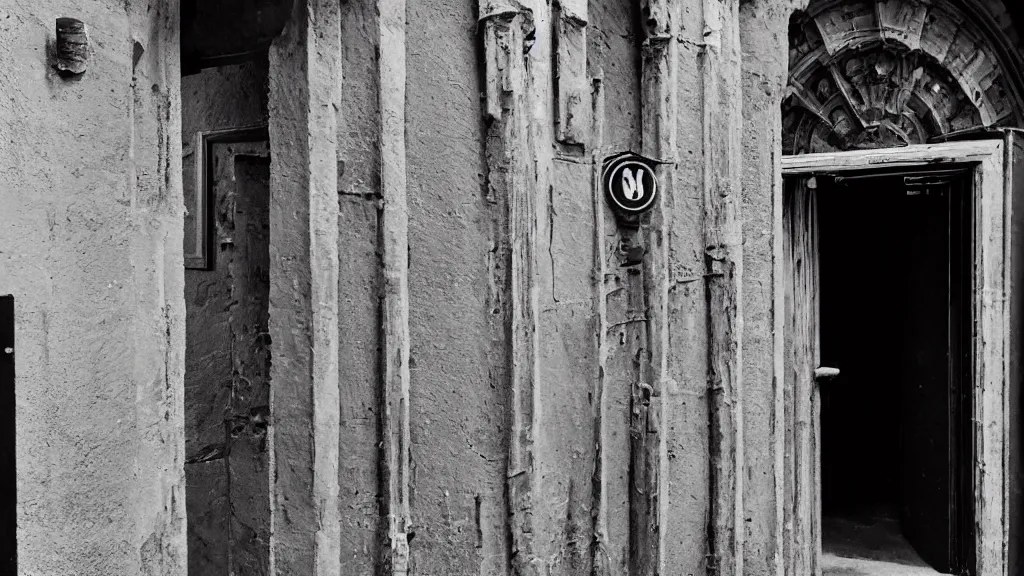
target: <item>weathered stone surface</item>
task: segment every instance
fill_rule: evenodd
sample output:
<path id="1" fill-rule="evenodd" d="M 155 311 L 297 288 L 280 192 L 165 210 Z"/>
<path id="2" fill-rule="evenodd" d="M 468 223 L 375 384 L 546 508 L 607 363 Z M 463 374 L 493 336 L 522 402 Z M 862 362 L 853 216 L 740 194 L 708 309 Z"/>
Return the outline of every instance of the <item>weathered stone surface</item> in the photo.
<path id="1" fill-rule="evenodd" d="M 341 562 L 344 573 L 372 574 L 382 556 L 384 543 L 380 541 L 381 515 L 379 461 L 381 451 L 379 433 L 382 414 L 381 365 L 380 285 L 382 280 L 381 258 L 379 253 L 380 165 L 379 67 L 365 65 L 374 61 L 379 39 L 375 6 L 368 2 L 349 2 L 343 6 L 344 74 L 341 109 L 344 125 L 338 127 L 339 150 L 338 203 L 339 286 L 338 293 L 340 418 L 339 441 L 339 502 L 341 529 Z"/>
<path id="2" fill-rule="evenodd" d="M 327 0 L 296 0 L 287 26 L 270 49 L 269 132 L 271 145 L 270 206 L 270 310 L 269 331 L 275 357 L 271 367 L 271 383 L 287 383 L 271 387 L 268 442 L 271 482 L 271 512 L 274 519 L 270 545 L 270 572 L 281 575 L 326 576 L 340 573 L 339 471 L 338 274 L 338 127 L 341 104 L 341 11 L 339 3 Z"/>
<path id="3" fill-rule="evenodd" d="M 491 284 L 505 255 L 497 251 L 492 222 L 501 218 L 488 194 L 481 123 L 484 116 L 480 94 L 486 92 L 480 81 L 475 1 L 408 3 L 407 26 L 406 158 L 409 187 L 409 247 L 410 413 L 412 473 L 411 515 L 416 537 L 409 544 L 413 565 L 418 573 L 501 573 L 507 570 L 508 558 L 505 497 L 510 391 L 506 377 L 507 361 L 503 327 L 492 333 L 492 321 L 501 326 L 498 294 L 504 287 Z M 462 33 L 438 34 L 438 30 L 458 30 Z"/>
<path id="4" fill-rule="evenodd" d="M 207 481 L 210 471 L 196 477 L 204 483 L 188 485 L 190 570 L 199 574 L 226 574 L 232 569 L 264 574 L 268 568 L 269 476 L 266 459 L 266 430 L 268 381 L 251 373 L 252 361 L 240 357 L 267 344 L 265 336 L 258 335 L 257 324 L 266 332 L 267 233 L 268 159 L 236 155 L 254 148 L 251 143 L 216 143 L 203 166 L 197 166 L 196 133 L 245 127 L 267 122 L 267 61 L 263 59 L 240 65 L 214 68 L 182 78 L 185 198 L 194 197 L 200 184 L 196 171 L 215 165 L 210 211 L 217 224 L 212 241 L 214 252 L 209 270 L 185 270 L 185 288 L 187 319 L 185 388 L 186 458 L 192 467 L 222 471 L 217 483 Z M 253 213 L 252 206 L 262 198 L 262 216 Z M 205 513 L 204 502 L 224 511 Z M 263 255 L 250 254 L 262 244 Z M 222 491 L 219 495 L 206 493 L 217 488 Z M 186 217 L 186 229 L 195 225 Z M 254 162 L 259 173 L 252 179 Z M 228 480 L 229 453 L 232 476 Z"/>
<path id="5" fill-rule="evenodd" d="M 782 290 L 775 266 L 781 266 L 781 174 L 779 145 L 782 137 L 780 100 L 784 91 L 788 47 L 778 42 L 776 34 L 789 26 L 790 8 L 776 3 L 746 3 L 740 10 L 744 127 L 742 188 L 743 199 L 744 275 L 742 290 L 744 313 L 743 351 L 745 448 L 744 516 L 744 570 L 750 574 L 774 574 L 782 567 L 782 463 L 778 457 L 782 444 L 782 372 L 781 355 Z"/>
<path id="6" fill-rule="evenodd" d="M 506 1 L 298 1 L 268 60 L 207 71 L 182 79 L 182 97 L 198 105 L 178 114 L 174 12 L 140 3 L 52 1 L 44 11 L 17 0 L 0 17 L 0 139 L 0 182 L 0 206 L 18 215 L 0 220 L 0 291 L 19 295 L 19 452 L 24 569 L 31 574 L 180 574 L 184 569 L 182 469 L 188 473 L 193 572 L 306 575 L 361 574 L 777 574 L 785 569 L 784 524 L 793 507 L 785 489 L 782 375 L 780 152 L 785 132 L 790 150 L 887 145 L 1003 118 L 1017 105 L 999 63 L 1008 60 L 947 10 L 945 1 L 816 2 L 790 31 L 790 13 L 807 2 L 770 0 Z M 177 142 L 184 143 L 184 178 L 195 183 L 194 132 L 269 122 L 272 144 L 269 271 L 271 386 L 224 350 L 257 341 L 262 322 L 223 312 L 239 305 L 226 284 L 262 268 L 181 272 L 182 218 Z M 621 226 L 604 206 L 598 174 L 603 156 L 629 149 L 658 159 L 663 201 L 636 229 Z M 57 10 L 86 22 L 94 48 L 86 75 L 61 80 L 46 59 L 46 38 Z M 998 29 L 1012 30 L 1012 9 L 997 0 L 976 0 Z M 239 206 L 226 203 L 218 215 L 224 232 Z M 194 336 L 184 342 L 184 292 Z M 781 104 L 787 96 L 792 115 L 783 126 Z"/>
<path id="7" fill-rule="evenodd" d="M 187 507 L 188 525 L 188 573 L 206 576 L 224 576 L 228 575 L 229 531 L 229 511 L 227 470 L 223 458 L 211 461 L 186 464 L 185 468 L 188 491 Z"/>
<path id="8" fill-rule="evenodd" d="M 184 324 L 179 72 L 177 54 L 177 3 L 99 0 L 3 3 L 0 13 L 0 183 L 0 292 L 17 297 L 18 381 L 17 387 L 18 535 L 20 573 L 94 576 L 115 574 L 176 575 L 185 571 L 185 535 L 183 390 Z M 63 80 L 47 59 L 56 17 L 71 16 L 87 24 L 91 51 L 87 73 Z M 143 52 L 133 60 L 133 46 L 137 41 Z"/>

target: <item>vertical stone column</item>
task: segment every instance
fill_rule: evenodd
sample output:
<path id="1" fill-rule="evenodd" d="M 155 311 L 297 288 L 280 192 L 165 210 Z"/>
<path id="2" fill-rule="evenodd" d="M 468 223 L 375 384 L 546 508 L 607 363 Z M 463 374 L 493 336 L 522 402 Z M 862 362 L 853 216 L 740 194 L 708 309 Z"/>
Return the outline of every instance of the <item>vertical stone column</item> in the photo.
<path id="1" fill-rule="evenodd" d="M 663 192 L 658 209 L 652 214 L 646 265 L 650 324 L 651 404 L 648 428 L 660 435 L 657 445 L 657 474 L 651 489 L 659 493 L 648 515 L 648 529 L 659 545 L 632 544 L 657 553 L 654 559 L 633 559 L 636 574 L 703 572 L 731 576 L 743 574 L 743 414 L 742 357 L 743 309 L 741 297 L 743 244 L 741 226 L 742 94 L 740 67 L 739 0 L 652 0 L 642 3 L 640 16 L 647 35 L 643 45 L 643 152 L 661 163 L 659 174 Z"/>
<path id="2" fill-rule="evenodd" d="M 709 318 L 709 360 L 711 495 L 710 529 L 712 564 L 715 574 L 723 576 L 743 575 L 743 418 L 742 353 L 743 311 L 741 295 L 743 250 L 741 220 L 742 100 L 738 0 L 703 0 L 703 46 L 702 57 L 704 164 L 704 236 L 705 278 Z"/>
<path id="3" fill-rule="evenodd" d="M 789 52 L 788 30 L 791 13 L 807 3 L 802 0 L 744 2 L 740 7 L 739 18 L 743 98 L 742 149 L 743 260 L 742 301 L 744 314 L 743 349 L 744 401 L 742 409 L 744 421 L 743 506 L 745 533 L 743 548 L 744 570 L 751 574 L 787 574 L 785 535 L 786 518 L 791 519 L 792 502 L 787 503 L 785 388 L 784 362 L 785 282 L 781 273 L 783 260 L 781 149 L 782 139 L 781 102 L 785 91 Z"/>
<path id="4" fill-rule="evenodd" d="M 674 319 L 669 310 L 669 277 L 672 264 L 671 245 L 674 239 L 674 227 L 678 222 L 671 208 L 677 192 L 675 185 L 677 101 L 674 69 L 678 58 L 675 13 L 679 6 L 669 0 L 653 0 L 641 3 L 641 22 L 645 35 L 641 48 L 641 138 L 643 153 L 658 163 L 659 194 L 648 224 L 643 226 L 647 233 L 638 245 L 644 248 L 643 274 L 626 280 L 644 293 L 645 298 L 634 298 L 647 305 L 640 308 L 646 312 L 647 326 L 635 358 L 640 368 L 632 384 L 630 487 L 630 554 L 631 574 L 638 576 L 653 576 L 665 571 L 676 572 L 683 567 L 667 561 L 665 555 L 672 545 L 664 539 L 674 527 L 668 517 L 675 500 L 668 485 L 675 479 L 668 464 L 668 441 L 665 416 L 671 416 L 676 408 L 667 395 L 671 349 L 669 331 Z"/>
<path id="5" fill-rule="evenodd" d="M 382 223 L 380 248 L 383 260 L 383 392 L 384 500 L 386 510 L 388 563 L 392 575 L 401 576 L 409 573 L 409 531 L 412 520 L 410 507 L 411 475 L 410 387 L 409 272 L 408 211 L 406 192 L 405 91 L 406 78 L 405 0 L 378 0 L 377 4 L 378 32 Z"/>
<path id="6" fill-rule="evenodd" d="M 328 0 L 295 0 L 290 22 L 270 50 L 269 128 L 271 147 L 271 171 L 270 328 L 273 356 L 271 375 L 269 446 L 271 482 L 271 527 L 270 572 L 276 575 L 328 576 L 341 573 L 338 497 L 339 419 L 338 357 L 338 159 L 337 136 L 341 89 L 340 3 Z"/>
<path id="7" fill-rule="evenodd" d="M 537 555 L 534 530 L 535 500 L 535 389 L 538 376 L 537 339 L 537 291 L 535 283 L 536 247 L 535 173 L 531 165 L 530 112 L 530 77 L 527 65 L 527 54 L 534 31 L 533 12 L 514 0 L 485 0 L 480 2 L 479 13 L 484 50 L 485 93 L 485 115 L 489 123 L 486 152 L 489 175 L 489 195 L 500 205 L 497 242 L 505 248 L 495 284 L 508 286 L 504 301 L 503 319 L 508 340 L 508 376 L 510 384 L 511 416 L 507 478 L 507 489 L 512 571 L 518 576 L 545 574 L 543 559 Z"/>
<path id="8" fill-rule="evenodd" d="M 119 82 L 132 85 L 129 103 L 130 134 L 120 135 L 119 140 L 129 143 L 128 196 L 115 201 L 105 185 L 94 188 L 104 206 L 131 206 L 129 219 L 111 221 L 112 229 L 122 226 L 128 240 L 131 284 L 136 291 L 129 307 L 132 323 L 128 340 L 134 349 L 135 425 L 131 432 L 136 443 L 133 493 L 138 569 L 124 568 L 124 572 L 167 576 L 184 574 L 187 566 L 185 503 L 184 364 L 185 328 L 181 159 L 181 115 L 179 37 L 179 2 L 171 0 L 157 4 L 134 0 L 123 3 L 129 19 L 130 37 L 109 44 L 130 47 L 131 53 L 117 56 L 119 61 L 132 63 Z M 91 340 L 112 338 L 113 328 L 86 322 Z M 65 304 L 83 298 L 76 285 L 64 299 Z M 99 422 L 104 416 L 91 410 L 81 421 Z M 87 80 L 106 96 L 108 85 L 91 78 Z M 101 283 L 110 284 L 105 275 L 92 268 L 90 274 Z M 78 568 L 81 559 L 68 554 L 66 567 Z M 72 193 L 93 187 L 77 185 L 66 189 Z M 95 110 L 99 103 L 87 97 L 84 102 Z M 87 380 L 83 389 L 92 389 L 97 381 Z M 108 240 L 101 241 L 99 251 L 108 249 Z M 67 119 L 65 126 L 76 125 L 78 119 Z M 48 538 L 47 547 L 55 550 L 57 544 Z M 61 572 L 52 565 L 43 572 Z M 104 149 L 92 141 L 90 149 Z M 105 562 L 116 561 L 114 552 Z M 24 564 L 18 570 L 32 572 Z M 107 573 L 118 571 L 109 566 Z"/>

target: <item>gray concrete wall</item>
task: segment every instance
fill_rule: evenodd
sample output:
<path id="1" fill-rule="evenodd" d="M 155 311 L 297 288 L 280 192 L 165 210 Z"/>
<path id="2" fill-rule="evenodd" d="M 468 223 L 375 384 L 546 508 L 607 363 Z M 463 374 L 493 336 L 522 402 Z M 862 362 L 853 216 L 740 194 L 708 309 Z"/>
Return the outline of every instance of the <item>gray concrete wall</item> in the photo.
<path id="1" fill-rule="evenodd" d="M 19 572 L 28 575 L 183 574 L 185 565 L 183 392 L 184 324 L 179 84 L 176 3 L 109 0 L 61 1 L 48 2 L 6 1 L 0 8 L 0 292 L 16 296 L 18 519 Z M 92 50 L 87 72 L 76 78 L 58 78 L 49 53 L 57 16 L 78 18 L 87 24 Z"/>

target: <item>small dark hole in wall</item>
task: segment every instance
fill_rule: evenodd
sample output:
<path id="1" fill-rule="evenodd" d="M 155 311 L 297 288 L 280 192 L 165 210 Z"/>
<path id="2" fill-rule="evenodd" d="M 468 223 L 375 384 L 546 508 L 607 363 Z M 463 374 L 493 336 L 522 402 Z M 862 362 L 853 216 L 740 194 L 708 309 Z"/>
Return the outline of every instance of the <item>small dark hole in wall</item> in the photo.
<path id="1" fill-rule="evenodd" d="M 16 491 L 15 446 L 14 329 L 14 296 L 0 296 L 0 576 L 17 576 L 16 557 L 16 508 L 17 504 Z"/>

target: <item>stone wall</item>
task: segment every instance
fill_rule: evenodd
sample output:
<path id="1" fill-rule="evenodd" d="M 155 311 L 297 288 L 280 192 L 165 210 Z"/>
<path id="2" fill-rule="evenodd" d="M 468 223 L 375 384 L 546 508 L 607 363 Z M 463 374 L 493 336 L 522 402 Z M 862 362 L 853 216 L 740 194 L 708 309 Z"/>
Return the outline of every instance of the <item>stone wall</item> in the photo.
<path id="1" fill-rule="evenodd" d="M 184 452 L 182 383 L 184 343 L 179 71 L 176 4 L 113 0 L 57 1 L 47 2 L 5 2 L 0 8 L 0 239 L 0 291 L 16 297 L 18 517 L 19 573 L 37 575 L 183 574 L 185 561 Z M 55 73 L 53 55 L 56 17 L 77 17 L 87 25 L 91 52 L 84 75 L 65 78 Z"/>
<path id="2" fill-rule="evenodd" d="M 303 385 L 272 401 L 272 435 L 307 450 L 338 441 L 338 461 L 320 460 L 276 445 L 275 513 L 290 520 L 272 548 L 291 551 L 282 573 L 298 573 L 298 558 L 330 574 L 333 560 L 313 561 L 336 553 L 343 569 L 365 572 L 387 565 L 396 573 L 637 573 L 728 574 L 773 572 L 781 566 L 782 521 L 779 410 L 781 400 L 776 279 L 779 104 L 784 83 L 790 6 L 779 3 L 647 2 L 643 20 L 632 2 L 427 3 L 386 0 L 346 3 L 339 14 L 317 2 L 307 1 L 271 52 L 271 139 L 275 157 L 272 195 L 282 194 L 281 217 L 326 201 L 324 184 L 337 190 L 337 263 L 315 247 L 336 233 L 316 228 L 333 210 L 299 221 L 274 220 L 296 231 L 285 248 L 296 260 L 279 264 L 293 279 L 272 289 L 271 332 L 285 335 L 274 362 L 293 354 L 286 381 Z M 603 157 L 629 149 L 661 161 L 663 199 L 637 230 L 622 228 L 607 207 L 597 179 Z M 340 532 L 322 522 L 306 527 L 290 513 L 302 501 L 323 518 L 340 509 Z M 318 330 L 336 328 L 338 369 L 318 376 L 314 358 L 333 355 L 333 343 L 317 343 Z M 337 295 L 337 308 L 304 309 L 301 302 L 317 293 Z M 338 428 L 320 412 L 336 393 L 340 407 Z M 338 467 L 337 507 L 325 475 Z M 323 81 L 340 66 L 340 85 Z M 342 46 L 340 64 L 329 51 L 336 41 Z"/>
<path id="3" fill-rule="evenodd" d="M 174 14 L 131 1 L 54 2 L 42 9 L 20 1 L 0 12 L 1 141 L 0 187 L 0 291 L 18 297 L 19 546 L 25 574 L 185 574 L 184 474 L 210 506 L 195 500 L 188 509 L 225 510 L 226 469 L 201 461 L 224 433 L 222 378 L 228 359 L 198 353 L 230 320 L 209 309 L 232 304 L 223 292 L 204 301 L 202 272 L 183 273 L 181 148 L 196 131 L 268 122 L 271 146 L 269 224 L 270 425 L 265 462 L 270 539 L 258 570 L 291 575 L 373 574 L 778 574 L 784 571 L 792 501 L 786 490 L 782 339 L 780 105 L 787 75 L 789 16 L 803 3 L 772 0 L 596 0 L 294 1 L 292 18 L 263 63 L 212 70 L 182 80 L 180 108 Z M 662 186 L 657 207 L 636 226 L 623 225 L 608 208 L 598 179 L 603 158 L 629 149 L 655 159 Z M 67 14 L 88 23 L 95 51 L 83 77 L 60 79 L 47 61 L 54 16 Z M 185 347 L 185 294 L 197 336 Z M 196 381 L 183 379 L 186 350 L 195 353 Z"/>

